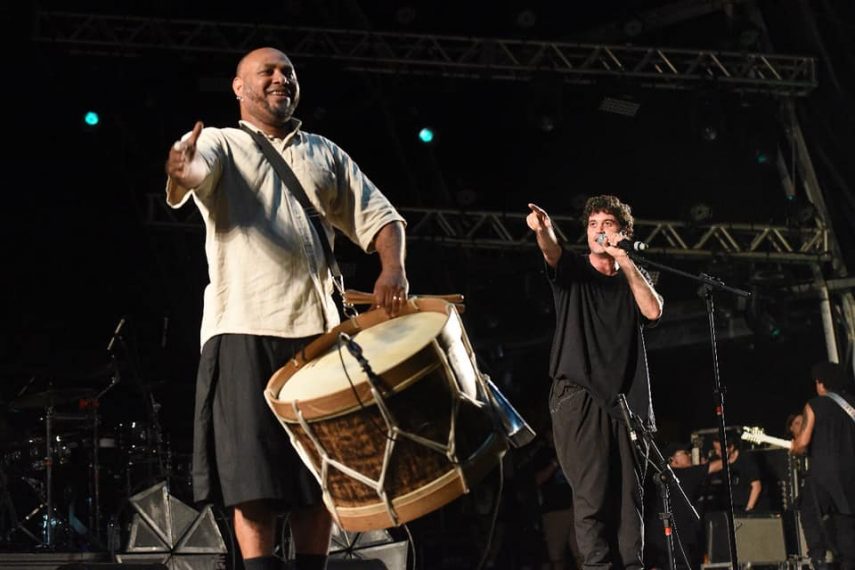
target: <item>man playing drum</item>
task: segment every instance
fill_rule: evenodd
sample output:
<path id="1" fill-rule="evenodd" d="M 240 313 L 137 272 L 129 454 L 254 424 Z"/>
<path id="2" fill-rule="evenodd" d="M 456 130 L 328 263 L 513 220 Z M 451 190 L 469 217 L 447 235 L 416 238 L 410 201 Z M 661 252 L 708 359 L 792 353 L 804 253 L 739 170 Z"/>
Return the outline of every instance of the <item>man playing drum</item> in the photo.
<path id="1" fill-rule="evenodd" d="M 321 502 L 319 488 L 296 454 L 262 397 L 268 378 L 311 339 L 340 322 L 332 297 L 333 285 L 320 240 L 332 239 L 334 226 L 368 252 L 376 249 L 383 267 L 373 289 L 374 300 L 392 316 L 397 314 L 409 291 L 404 266 L 405 243 L 403 218 L 342 149 L 324 137 L 300 130 L 300 121 L 292 117 L 300 96 L 299 83 L 289 58 L 278 49 L 262 48 L 247 53 L 238 65 L 232 88 L 240 106 L 241 128 L 204 128 L 201 121 L 170 149 L 167 162 L 167 203 L 178 208 L 192 196 L 205 221 L 209 284 L 205 290 L 201 335 L 202 348 L 197 381 L 193 471 L 194 500 L 220 501 L 234 509 L 235 532 L 247 570 L 280 568 L 281 563 L 273 556 L 277 513 L 287 511 L 300 569 L 325 568 L 332 520 Z M 265 137 L 290 167 L 321 219 L 325 235 L 319 235 L 288 184 L 284 183 L 246 128 Z"/>
<path id="2" fill-rule="evenodd" d="M 617 244 L 633 235 L 633 219 L 629 206 L 610 195 L 589 198 L 581 220 L 586 224 L 589 253 L 581 256 L 565 251 L 556 236 L 551 219 L 545 211 L 531 203 L 527 220 L 546 262 L 547 272 L 554 296 L 556 325 L 549 370 L 553 380 L 549 403 L 557 458 L 572 488 L 576 537 L 585 568 L 642 568 L 641 472 L 618 403 L 618 394 L 625 394 L 630 410 L 651 426 L 653 422 L 646 358 L 641 327 L 660 319 L 663 302 L 647 276 Z"/>

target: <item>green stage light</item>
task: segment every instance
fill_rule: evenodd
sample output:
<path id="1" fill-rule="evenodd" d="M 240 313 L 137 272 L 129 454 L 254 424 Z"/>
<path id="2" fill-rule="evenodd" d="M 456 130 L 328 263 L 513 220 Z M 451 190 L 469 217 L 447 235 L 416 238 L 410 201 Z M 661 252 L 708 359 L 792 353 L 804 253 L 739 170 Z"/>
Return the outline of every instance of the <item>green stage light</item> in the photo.
<path id="1" fill-rule="evenodd" d="M 100 122 L 100 118 L 97 112 L 92 111 L 88 111 L 84 117 L 84 121 L 87 126 L 93 127 L 97 126 Z"/>
<path id="2" fill-rule="evenodd" d="M 420 141 L 427 144 L 433 141 L 434 137 L 434 130 L 428 127 L 424 127 L 419 131 L 418 136 Z"/>

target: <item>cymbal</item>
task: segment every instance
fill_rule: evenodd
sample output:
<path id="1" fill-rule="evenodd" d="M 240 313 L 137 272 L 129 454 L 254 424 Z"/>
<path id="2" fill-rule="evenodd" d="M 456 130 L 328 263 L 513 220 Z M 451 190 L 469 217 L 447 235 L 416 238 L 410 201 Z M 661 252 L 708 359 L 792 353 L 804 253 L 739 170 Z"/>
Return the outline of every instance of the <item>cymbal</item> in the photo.
<path id="1" fill-rule="evenodd" d="M 65 384 L 80 382 L 84 383 L 103 380 L 109 378 L 115 371 L 115 365 L 110 362 L 98 363 L 85 365 L 62 363 L 46 364 L 34 366 L 16 365 L 0 365 L 0 376 L 10 376 L 28 378 L 38 380 L 48 380 Z"/>
<path id="2" fill-rule="evenodd" d="M 58 405 L 72 402 L 76 400 L 87 398 L 95 395 L 97 391 L 87 388 L 66 388 L 64 389 L 51 389 L 41 392 L 27 394 L 16 399 L 9 404 L 10 408 L 20 410 L 27 409 L 46 408 Z"/>

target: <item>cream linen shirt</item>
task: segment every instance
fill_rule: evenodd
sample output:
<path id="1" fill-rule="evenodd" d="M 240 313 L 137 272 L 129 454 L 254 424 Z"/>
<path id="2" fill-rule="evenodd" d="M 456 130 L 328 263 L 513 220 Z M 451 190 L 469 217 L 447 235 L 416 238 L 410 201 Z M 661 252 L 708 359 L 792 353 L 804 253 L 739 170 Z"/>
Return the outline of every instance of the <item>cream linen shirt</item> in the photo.
<path id="1" fill-rule="evenodd" d="M 206 228 L 205 250 L 208 262 L 209 282 L 205 290 L 200 347 L 215 334 L 232 333 L 297 338 L 324 332 L 324 322 L 330 328 L 339 323 L 338 311 L 332 298 L 333 286 L 321 245 L 304 211 L 249 134 L 238 128 L 204 128 L 197 141 L 197 152 L 207 166 L 206 176 L 198 187 L 186 190 L 167 180 L 167 203 L 174 208 L 182 207 L 191 195 L 204 220 Z M 268 138 L 292 168 L 309 199 L 321 215 L 327 238 L 332 243 L 335 227 L 367 252 L 372 252 L 374 236 L 387 223 L 404 220 L 385 197 L 342 149 L 326 138 L 299 130 L 300 122 L 293 119 L 294 129 L 284 139 Z M 253 130 L 261 131 L 249 123 L 241 121 Z"/>

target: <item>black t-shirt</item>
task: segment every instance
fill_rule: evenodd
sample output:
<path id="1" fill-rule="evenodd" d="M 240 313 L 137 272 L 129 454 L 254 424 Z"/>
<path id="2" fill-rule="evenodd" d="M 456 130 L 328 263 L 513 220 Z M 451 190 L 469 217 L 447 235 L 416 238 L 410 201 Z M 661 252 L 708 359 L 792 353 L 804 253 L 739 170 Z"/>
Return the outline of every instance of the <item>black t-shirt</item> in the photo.
<path id="1" fill-rule="evenodd" d="M 625 393 L 630 410 L 653 425 L 647 363 L 641 327 L 648 322 L 640 313 L 624 273 L 620 270 L 613 276 L 605 276 L 592 266 L 587 255 L 579 255 L 564 251 L 555 270 L 547 266 L 553 293 L 556 313 L 556 325 L 551 352 L 550 373 L 554 381 L 564 380 L 574 383 L 588 390 L 592 397 L 614 417 L 622 418 L 617 402 L 618 394 Z M 644 271 L 640 269 L 642 275 L 649 279 Z"/>
<path id="2" fill-rule="evenodd" d="M 746 508 L 751 491 L 751 482 L 761 480 L 760 468 L 755 458 L 749 453 L 741 449 L 736 460 L 730 463 L 729 469 L 731 481 L 731 490 L 734 509 L 742 511 Z M 715 488 L 715 505 L 717 509 L 725 510 L 727 506 L 727 500 L 726 489 L 723 484 L 723 472 L 718 472 L 713 478 L 712 484 Z"/>
<path id="3" fill-rule="evenodd" d="M 834 505 L 837 511 L 846 514 L 855 514 L 855 421 L 829 396 L 819 396 L 810 400 L 809 404 L 814 412 L 815 418 L 814 430 L 811 437 L 809 471 L 809 477 L 816 482 Z M 855 397 L 847 392 L 839 394 L 851 405 L 855 406 Z"/>

